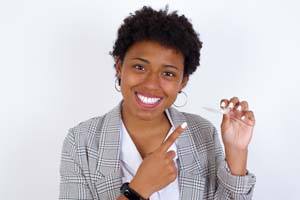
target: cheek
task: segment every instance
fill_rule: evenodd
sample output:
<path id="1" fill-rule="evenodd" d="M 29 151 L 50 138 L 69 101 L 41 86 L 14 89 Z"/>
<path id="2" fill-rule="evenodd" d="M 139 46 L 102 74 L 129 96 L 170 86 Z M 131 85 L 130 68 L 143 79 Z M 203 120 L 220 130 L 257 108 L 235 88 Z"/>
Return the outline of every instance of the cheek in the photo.
<path id="1" fill-rule="evenodd" d="M 180 84 L 179 84 L 176 82 L 162 81 L 161 84 L 161 86 L 166 94 L 168 94 L 169 97 L 177 98 L 176 97 L 178 93 L 180 88 Z"/>
<path id="2" fill-rule="evenodd" d="M 122 75 L 121 84 L 121 88 L 126 89 L 130 89 L 130 87 L 133 87 L 137 85 L 143 81 L 143 78 L 139 76 L 137 76 L 131 73 L 124 72 Z"/>

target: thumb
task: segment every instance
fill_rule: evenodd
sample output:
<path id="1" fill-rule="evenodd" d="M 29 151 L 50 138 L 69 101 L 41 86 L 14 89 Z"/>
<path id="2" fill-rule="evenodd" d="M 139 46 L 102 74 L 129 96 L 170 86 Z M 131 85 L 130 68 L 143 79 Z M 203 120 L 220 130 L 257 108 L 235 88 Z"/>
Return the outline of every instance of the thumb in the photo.
<path id="1" fill-rule="evenodd" d="M 228 113 L 224 114 L 223 113 L 223 117 L 222 122 L 227 123 L 229 122 L 230 118 L 230 114 Z"/>
<path id="2" fill-rule="evenodd" d="M 221 124 L 221 128 L 223 129 L 224 128 L 229 124 L 230 120 L 230 114 L 226 113 L 228 114 L 223 114 L 223 118 Z"/>

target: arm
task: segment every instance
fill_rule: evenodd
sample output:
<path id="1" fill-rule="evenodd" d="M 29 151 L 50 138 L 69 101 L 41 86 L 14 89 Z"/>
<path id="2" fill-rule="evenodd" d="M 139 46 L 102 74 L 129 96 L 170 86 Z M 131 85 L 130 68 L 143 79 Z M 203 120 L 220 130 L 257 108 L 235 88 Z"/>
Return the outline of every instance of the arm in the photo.
<path id="1" fill-rule="evenodd" d="M 239 101 L 238 97 L 234 97 L 229 100 L 225 99 L 221 100 L 220 108 L 225 109 L 221 125 L 221 130 L 222 140 L 224 144 L 225 152 L 225 160 L 223 155 L 222 148 L 219 141 L 216 129 L 214 128 L 213 132 L 216 152 L 217 179 L 218 187 L 215 195 L 215 199 L 251 199 L 255 182 L 255 176 L 247 172 L 246 165 L 247 167 L 247 158 L 248 146 L 251 140 L 255 123 L 254 113 L 248 109 L 248 101 Z"/>
<path id="2" fill-rule="evenodd" d="M 71 128 L 69 132 L 64 141 L 62 151 L 60 169 L 60 184 L 59 199 L 62 200 L 73 199 L 90 200 L 95 199 L 92 194 L 86 178 L 83 173 L 83 171 L 79 164 L 79 158 L 75 144 L 75 140 L 74 135 Z"/>
<path id="3" fill-rule="evenodd" d="M 218 137 L 217 131 L 214 126 L 213 132 L 215 147 L 216 160 L 217 172 L 217 190 L 214 197 L 215 200 L 230 200 L 234 199 L 235 200 L 248 200 L 252 199 L 253 192 L 256 179 L 253 174 L 249 173 L 243 176 L 234 175 L 232 174 L 223 154 L 223 150 Z"/>

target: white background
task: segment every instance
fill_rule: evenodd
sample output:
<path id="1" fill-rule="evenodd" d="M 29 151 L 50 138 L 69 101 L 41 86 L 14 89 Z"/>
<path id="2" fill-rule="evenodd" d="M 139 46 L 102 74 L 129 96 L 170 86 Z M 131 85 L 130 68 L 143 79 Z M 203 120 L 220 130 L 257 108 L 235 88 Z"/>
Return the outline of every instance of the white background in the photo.
<path id="1" fill-rule="evenodd" d="M 162 8 L 168 3 L 171 10 L 179 10 L 179 14 L 185 14 L 192 22 L 204 44 L 201 57 L 201 66 L 193 75 L 185 91 L 189 97 L 188 105 L 180 110 L 199 114 L 213 122 L 219 129 L 221 116 L 204 111 L 201 106 L 217 107 L 220 99 L 235 96 L 248 101 L 256 116 L 257 122 L 253 139 L 250 145 L 248 167 L 258 177 L 253 199 L 264 200 L 299 199 L 300 161 L 299 145 L 300 135 L 299 128 L 300 96 L 299 92 L 300 80 L 300 18 L 298 1 L 253 0 L 245 1 L 206 1 L 113 1 L 53 0 L 49 1 L 35 0 L 20 1 L 11 0 L 0 2 L 0 115 L 0 199 L 58 199 L 60 153 L 63 140 L 67 133 L 68 128 L 73 127 L 81 121 L 103 114 L 111 109 L 121 100 L 121 96 L 114 89 L 113 59 L 109 55 L 116 37 L 116 32 L 124 17 L 144 5 L 150 5 L 156 8 Z"/>

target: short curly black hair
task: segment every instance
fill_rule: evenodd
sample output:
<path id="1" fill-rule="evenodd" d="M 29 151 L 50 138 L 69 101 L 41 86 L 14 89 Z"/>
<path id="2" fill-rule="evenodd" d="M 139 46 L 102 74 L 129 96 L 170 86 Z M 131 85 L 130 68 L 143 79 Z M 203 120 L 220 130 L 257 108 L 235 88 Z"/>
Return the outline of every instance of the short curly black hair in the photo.
<path id="1" fill-rule="evenodd" d="M 122 62 L 127 50 L 136 42 L 146 40 L 154 41 L 159 43 L 162 45 L 173 48 L 180 51 L 184 57 L 184 75 L 189 75 L 193 73 L 199 65 L 200 57 L 200 51 L 202 47 L 202 43 L 189 20 L 183 15 L 179 16 L 176 10 L 168 14 L 168 6 L 166 6 L 164 10 L 157 11 L 145 5 L 144 7 L 125 18 L 123 23 L 118 30 L 117 38 L 113 47 L 113 51 L 109 53 L 115 58 L 119 58 Z"/>

